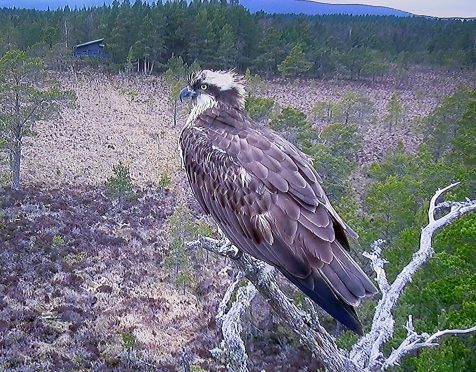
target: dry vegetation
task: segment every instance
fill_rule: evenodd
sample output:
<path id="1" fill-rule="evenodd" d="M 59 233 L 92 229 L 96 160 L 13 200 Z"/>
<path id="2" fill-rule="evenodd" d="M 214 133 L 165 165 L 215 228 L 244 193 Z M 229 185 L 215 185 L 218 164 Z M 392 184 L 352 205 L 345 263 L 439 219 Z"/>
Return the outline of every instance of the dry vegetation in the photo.
<path id="1" fill-rule="evenodd" d="M 182 363 L 218 369 L 207 350 L 216 346 L 219 339 L 214 326 L 216 307 L 227 283 L 226 262 L 197 256 L 195 265 L 196 285 L 183 294 L 170 281 L 162 266 L 167 247 L 163 223 L 173 211 L 178 199 L 186 199 L 197 215 L 198 208 L 191 200 L 180 166 L 177 142 L 180 129 L 173 127 L 168 88 L 161 77 L 138 77 L 108 76 L 93 72 L 57 75 L 65 88 L 73 89 L 78 97 L 75 108 L 65 110 L 60 121 L 40 123 L 35 129 L 38 135 L 26 141 L 22 173 L 25 189 L 17 194 L 6 190 L 0 196 L 4 212 L 10 220 L 0 228 L 0 293 L 5 294 L 0 300 L 0 370 L 57 370 L 88 369 L 174 370 Z M 268 81 L 264 94 L 275 98 L 280 105 L 297 107 L 308 113 L 316 101 L 337 100 L 351 89 L 368 95 L 376 106 L 376 118 L 364 134 L 365 144 L 361 162 L 366 163 L 380 159 L 387 149 L 402 141 L 409 150 L 415 150 L 419 140 L 414 128 L 417 119 L 429 113 L 444 95 L 451 93 L 460 83 L 471 81 L 469 76 L 418 70 L 404 85 L 398 85 L 392 81 L 373 83 L 338 81 Z M 258 338 L 250 342 L 252 361 L 258 369 L 277 370 L 276 366 L 311 366 L 309 356 L 296 349 L 283 351 L 277 346 L 290 336 L 280 329 L 274 330 L 275 346 Z M 119 160 L 129 165 L 139 198 L 128 203 L 118 212 L 105 193 L 103 184 Z M 387 102 L 395 91 L 400 92 L 407 115 L 406 124 L 390 135 L 381 124 Z M 257 306 L 253 327 L 265 335 L 272 326 L 265 306 Z M 170 192 L 157 186 L 163 173 L 173 176 Z"/>

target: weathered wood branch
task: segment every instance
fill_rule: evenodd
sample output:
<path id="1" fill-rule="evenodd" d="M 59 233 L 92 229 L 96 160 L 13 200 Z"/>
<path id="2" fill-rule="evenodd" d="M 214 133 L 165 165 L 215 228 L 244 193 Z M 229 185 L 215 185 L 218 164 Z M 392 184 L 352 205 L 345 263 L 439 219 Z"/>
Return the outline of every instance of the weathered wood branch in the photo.
<path id="1" fill-rule="evenodd" d="M 244 273 L 246 277 L 264 297 L 272 309 L 292 332 L 295 332 L 304 346 L 313 353 L 314 357 L 320 361 L 331 371 L 355 371 L 353 363 L 346 357 L 346 353 L 337 347 L 333 338 L 320 324 L 313 322 L 312 317 L 304 312 L 298 309 L 294 304 L 279 288 L 275 276 L 275 270 L 269 266 L 255 259 L 248 255 L 244 254 L 240 257 L 233 260 L 236 266 Z M 202 237 L 198 240 L 189 243 L 189 247 L 196 248 L 200 247 L 228 258 L 230 249 L 229 243 L 209 238 Z"/>
<path id="2" fill-rule="evenodd" d="M 381 351 L 384 344 L 393 337 L 394 329 L 394 320 L 392 312 L 405 288 L 422 265 L 430 259 L 434 252 L 432 245 L 432 241 L 434 233 L 465 214 L 476 210 L 476 200 L 459 203 L 452 203 L 452 208 L 450 212 L 438 219 L 434 219 L 435 210 L 439 209 L 436 204 L 437 200 L 443 193 L 459 184 L 455 183 L 443 189 L 436 192 L 431 200 L 428 213 L 429 223 L 422 230 L 420 238 L 420 248 L 413 256 L 412 260 L 403 269 L 392 284 L 387 288 L 381 273 L 384 261 L 380 258 L 381 244 L 374 244 L 374 250 L 372 254 L 367 255 L 371 260 L 372 266 L 377 273 L 377 279 L 380 273 L 379 285 L 382 290 L 382 297 L 377 305 L 370 332 L 363 337 L 352 349 L 349 357 L 361 368 L 371 371 L 381 369 L 385 362 L 385 357 Z"/>
<path id="3" fill-rule="evenodd" d="M 425 334 L 419 335 L 414 332 L 412 322 L 407 323 L 408 338 L 386 358 L 382 351 L 384 344 L 393 337 L 395 322 L 392 313 L 400 296 L 415 274 L 433 255 L 432 240 L 434 233 L 466 214 L 476 210 L 476 201 L 436 203 L 439 197 L 457 184 L 453 184 L 443 189 L 437 191 L 431 200 L 429 208 L 429 224 L 422 229 L 419 250 L 414 254 L 412 259 L 400 273 L 392 284 L 388 283 L 384 267 L 385 261 L 381 257 L 382 247 L 385 242 L 381 240 L 374 242 L 372 252 L 365 255 L 371 260 L 372 267 L 377 275 L 377 281 L 383 296 L 378 302 L 370 331 L 354 345 L 350 354 L 338 348 L 333 337 L 321 326 L 315 313 L 310 315 L 298 309 L 278 287 L 275 276 L 275 269 L 245 254 L 232 260 L 261 294 L 288 328 L 297 334 L 302 344 L 330 371 L 379 371 L 399 363 L 402 357 L 419 348 L 437 346 L 436 341 L 444 335 L 469 333 L 476 331 L 476 327 L 463 330 L 446 330 L 438 332 L 431 336 Z M 229 257 L 233 248 L 228 241 L 203 237 L 188 244 L 190 248 L 204 248 L 218 255 Z M 449 206 L 452 211 L 437 219 L 435 217 L 435 211 Z M 237 284 L 235 283 L 225 296 L 226 307 Z M 243 304 L 250 305 L 245 292 Z M 232 318 L 237 319 L 236 313 L 240 313 L 239 306 Z M 234 335 L 239 334 L 241 329 L 235 330 Z M 245 345 L 240 345 L 242 351 Z"/>
<path id="4" fill-rule="evenodd" d="M 242 319 L 250 305 L 257 292 L 256 288 L 249 282 L 244 287 L 240 285 L 243 279 L 239 276 L 228 288 L 219 306 L 219 310 L 216 317 L 218 326 L 222 328 L 223 340 L 218 348 L 211 350 L 212 355 L 216 358 L 223 361 L 229 370 L 240 372 L 244 372 L 248 371 L 247 364 L 248 357 L 246 352 L 245 345 L 241 337 L 243 330 Z M 236 300 L 231 302 L 234 293 Z"/>
<path id="5" fill-rule="evenodd" d="M 439 331 L 430 336 L 426 333 L 418 334 L 415 332 L 411 315 L 410 315 L 406 325 L 407 333 L 406 339 L 401 343 L 397 349 L 393 350 L 391 354 L 386 359 L 382 367 L 383 370 L 395 365 L 399 365 L 399 363 L 405 355 L 406 355 L 422 348 L 431 347 L 435 347 L 439 345 L 437 341 L 442 337 L 446 335 L 466 334 L 476 332 L 476 326 L 466 329 L 456 329 Z"/>

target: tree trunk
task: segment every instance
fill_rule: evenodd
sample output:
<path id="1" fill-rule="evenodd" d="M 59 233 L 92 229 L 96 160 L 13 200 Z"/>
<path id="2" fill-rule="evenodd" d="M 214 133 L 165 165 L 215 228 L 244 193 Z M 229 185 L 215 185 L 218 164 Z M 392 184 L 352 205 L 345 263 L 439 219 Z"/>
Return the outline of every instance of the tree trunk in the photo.
<path id="1" fill-rule="evenodd" d="M 174 113 L 173 117 L 174 123 L 174 127 L 176 127 L 177 123 L 177 100 L 175 100 L 174 103 Z"/>
<path id="2" fill-rule="evenodd" d="M 13 190 L 19 190 L 20 186 L 20 171 L 21 161 L 22 143 L 22 139 L 23 125 L 21 115 L 20 96 L 19 79 L 16 80 L 15 105 L 15 110 L 16 122 L 14 130 L 14 141 L 12 153 L 10 161 L 10 166 L 12 174 L 12 183 L 11 185 Z"/>
<path id="3" fill-rule="evenodd" d="M 21 143 L 18 141 L 16 141 L 13 152 L 11 155 L 10 165 L 12 176 L 12 181 L 11 186 L 13 190 L 19 190 L 20 186 L 20 177 L 21 155 Z"/>

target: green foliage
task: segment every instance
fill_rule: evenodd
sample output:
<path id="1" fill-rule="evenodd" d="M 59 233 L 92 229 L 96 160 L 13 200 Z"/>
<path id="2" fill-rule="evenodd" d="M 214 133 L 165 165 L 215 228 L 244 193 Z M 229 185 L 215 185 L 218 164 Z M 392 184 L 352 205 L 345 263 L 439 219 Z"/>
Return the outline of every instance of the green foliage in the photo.
<path id="1" fill-rule="evenodd" d="M 319 125 L 323 125 L 335 123 L 350 125 L 355 125 L 361 127 L 365 127 L 373 118 L 374 106 L 367 95 L 357 92 L 349 91 L 337 102 L 328 101 L 318 102 L 316 103 L 311 112 L 311 119 Z"/>
<path id="2" fill-rule="evenodd" d="M 390 64 L 393 70 L 405 71 L 409 64 L 436 65 L 451 69 L 474 68 L 476 64 L 474 49 L 475 23 L 455 20 L 436 21 L 423 18 L 367 17 L 354 17 L 342 15 L 318 16 L 252 14 L 234 2 L 226 1 L 162 1 L 152 5 L 145 1 L 124 1 L 98 7 L 42 11 L 15 9 L 0 9 L 0 54 L 14 47 L 23 50 L 42 49 L 44 56 L 57 45 L 64 45 L 68 49 L 77 44 L 100 37 L 104 38 L 109 55 L 108 64 L 115 70 L 123 69 L 128 62 L 139 72 L 163 71 L 170 55 L 183 56 L 185 63 L 189 64 L 195 61 L 208 68 L 225 68 L 236 67 L 243 71 L 248 68 L 265 75 L 281 73 L 287 76 L 303 74 L 320 77 L 340 77 L 354 79 L 376 79 L 385 74 Z"/>
<path id="3" fill-rule="evenodd" d="M 133 181 L 130 172 L 129 167 L 120 161 L 118 164 L 113 166 L 113 175 L 107 178 L 105 182 L 106 189 L 109 196 L 118 201 L 119 205 L 122 205 L 123 202 L 134 199 L 136 195 L 133 189 Z"/>
<path id="4" fill-rule="evenodd" d="M 60 247 L 64 245 L 65 243 L 64 239 L 59 235 L 55 235 L 52 240 L 52 243 L 54 247 Z"/>
<path id="5" fill-rule="evenodd" d="M 306 115 L 302 112 L 297 109 L 291 107 L 287 107 L 282 109 L 281 113 L 270 123 L 271 127 L 276 130 L 283 130 L 291 128 L 301 129 L 305 128 L 309 126 Z"/>
<path id="6" fill-rule="evenodd" d="M 312 121 L 316 122 L 318 124 L 331 124 L 333 121 L 333 117 L 335 113 L 336 108 L 334 103 L 330 101 L 323 101 L 321 102 L 317 102 L 312 109 L 310 117 Z"/>
<path id="7" fill-rule="evenodd" d="M 423 125 L 422 129 L 426 142 L 431 150 L 434 160 L 439 160 L 452 149 L 452 141 L 458 132 L 459 124 L 464 114 L 468 110 L 470 103 L 475 101 L 475 93 L 465 87 L 460 87 L 456 92 L 449 96 L 445 97 L 441 104 L 427 117 L 423 121 Z"/>
<path id="8" fill-rule="evenodd" d="M 239 50 L 236 46 L 236 37 L 233 28 L 230 24 L 225 24 L 221 29 L 219 33 L 219 38 L 217 54 L 217 67 L 221 69 L 225 69 L 234 68 L 236 65 Z"/>
<path id="9" fill-rule="evenodd" d="M 122 333 L 121 338 L 122 338 L 122 342 L 124 349 L 129 352 L 137 348 L 137 341 L 135 336 L 131 333 Z"/>
<path id="10" fill-rule="evenodd" d="M 385 117 L 385 122 L 388 126 L 390 133 L 401 124 L 404 118 L 404 114 L 402 105 L 401 100 L 398 94 L 394 93 L 391 97 L 386 107 L 387 113 Z"/>
<path id="11" fill-rule="evenodd" d="M 365 202 L 374 230 L 379 235 L 374 238 L 381 238 L 393 242 L 406 227 L 423 222 L 416 219 L 419 215 L 419 211 L 423 208 L 424 204 L 436 189 L 428 192 L 423 182 L 427 178 L 421 175 L 422 169 L 418 166 L 424 164 L 424 162 L 415 161 L 411 155 L 402 155 L 403 147 L 398 150 L 390 153 L 382 164 L 375 164 L 370 167 L 370 174 L 375 174 L 378 181 L 373 183 L 368 190 Z M 391 161 L 394 159 L 401 161 L 399 163 Z M 410 164 L 407 169 L 406 164 Z"/>
<path id="12" fill-rule="evenodd" d="M 267 121 L 270 117 L 275 106 L 275 102 L 272 98 L 268 98 L 253 96 L 251 95 L 246 98 L 245 105 L 246 110 L 248 114 L 253 120 L 260 121 Z"/>
<path id="13" fill-rule="evenodd" d="M 337 102 L 334 108 L 333 118 L 334 122 L 344 124 L 351 124 L 359 126 L 363 126 L 369 122 L 374 109 L 373 104 L 366 94 L 350 91 L 348 91 L 341 100 Z"/>
<path id="14" fill-rule="evenodd" d="M 184 62 L 182 56 L 173 56 L 167 61 L 165 74 L 165 78 L 169 86 L 170 91 L 169 95 L 169 99 L 173 106 L 174 116 L 173 114 L 174 126 L 178 125 L 177 124 L 178 110 L 178 106 L 177 104 L 179 97 L 180 90 L 186 85 L 186 81 L 188 74 L 195 71 L 200 70 L 200 65 L 196 61 L 189 66 Z"/>
<path id="15" fill-rule="evenodd" d="M 437 235 L 434 243 L 435 255 L 423 270 L 418 273 L 412 284 L 403 295 L 401 300 L 405 307 L 410 307 L 413 314 L 415 327 L 420 332 L 435 332 L 441 329 L 468 328 L 475 325 L 476 283 L 474 247 L 476 243 L 476 214 L 473 213 L 447 227 Z M 448 338 L 444 340 L 439 348 L 432 350 L 426 349 L 416 358 L 410 358 L 404 361 L 403 368 L 422 371 L 426 368 L 432 371 L 462 370 L 473 370 L 476 365 L 476 359 L 473 354 L 476 343 L 475 335 L 463 338 Z M 402 326 L 406 320 L 406 314 L 397 312 L 397 325 Z M 405 336 L 404 331 L 394 344 L 398 343 Z"/>
<path id="16" fill-rule="evenodd" d="M 306 152 L 313 157 L 313 163 L 314 167 L 321 177 L 327 194 L 331 200 L 340 204 L 338 200 L 344 197 L 352 194 L 350 187 L 349 178 L 356 167 L 357 154 L 360 150 L 362 141 L 356 127 L 352 125 L 332 124 L 325 127 L 321 132 L 318 138 L 309 146 L 305 148 Z"/>
<path id="17" fill-rule="evenodd" d="M 346 53 L 338 55 L 338 66 L 337 70 L 340 75 L 351 79 L 372 78 L 372 80 L 381 75 L 386 71 L 387 67 L 383 55 L 379 51 L 371 49 L 367 47 L 362 47 L 353 47 Z"/>
<path id="18" fill-rule="evenodd" d="M 344 157 L 334 154 L 326 145 L 319 143 L 311 147 L 308 152 L 313 155 L 313 163 L 314 167 L 321 177 L 323 182 L 323 185 L 329 198 L 334 201 L 345 195 L 349 190 L 350 185 L 348 181 L 349 176 L 355 168 L 355 164 Z"/>
<path id="19" fill-rule="evenodd" d="M 359 151 L 362 145 L 362 139 L 358 131 L 358 128 L 354 125 L 332 124 L 325 127 L 320 134 L 320 142 L 328 148 L 330 152 L 337 156 L 342 157 L 350 161 L 355 161 L 357 152 Z"/>
<path id="20" fill-rule="evenodd" d="M 301 76 L 309 71 L 312 67 L 313 63 L 308 60 L 304 52 L 302 44 L 296 44 L 292 49 L 288 56 L 277 66 L 278 71 L 284 76 L 287 77 Z"/>
<path id="21" fill-rule="evenodd" d="M 352 332 L 348 331 L 344 331 L 336 340 L 336 343 L 338 347 L 342 349 L 348 350 L 350 351 L 352 347 L 358 340 L 357 336 Z"/>
<path id="22" fill-rule="evenodd" d="M 299 110 L 291 107 L 286 107 L 278 114 L 273 117 L 270 122 L 270 126 L 275 130 L 280 131 L 283 136 L 289 141 L 302 149 L 308 149 L 312 144 L 312 142 L 316 134 L 312 128 L 305 114 Z"/>
<path id="23" fill-rule="evenodd" d="M 204 369 L 198 365 L 194 365 L 196 364 L 190 366 L 190 372 L 208 372 L 206 371 L 208 370 Z"/>
<path id="24" fill-rule="evenodd" d="M 466 181 L 468 188 L 472 191 L 470 196 L 476 196 L 476 140 L 476 90 L 473 90 L 470 94 L 470 98 L 465 112 L 458 122 L 458 125 L 454 135 L 451 139 L 451 147 L 452 151 L 448 154 L 447 159 L 450 163 L 460 167 L 460 179 Z"/>
<path id="25" fill-rule="evenodd" d="M 38 121 L 51 119 L 56 117 L 64 104 L 74 99 L 74 93 L 60 90 L 58 83 L 48 78 L 45 69 L 44 62 L 38 58 L 29 58 L 25 51 L 11 50 L 6 53 L 0 59 L 0 149 L 7 153 L 10 165 L 12 188 L 16 189 L 20 188 L 20 173 L 23 137 L 34 135 L 33 126 Z"/>
<path id="26" fill-rule="evenodd" d="M 167 221 L 169 240 L 169 252 L 165 260 L 165 267 L 171 275 L 177 287 L 181 288 L 185 294 L 185 288 L 193 284 L 194 279 L 191 260 L 187 248 L 186 243 L 196 238 L 203 233 L 203 226 L 194 221 L 188 209 L 184 205 L 180 204 L 176 209 L 173 215 Z M 209 231 L 205 231 L 207 234 Z"/>
<path id="27" fill-rule="evenodd" d="M 172 181 L 170 174 L 167 172 L 165 172 L 161 174 L 159 181 L 159 187 L 164 189 L 168 189 L 171 187 Z"/>
<path id="28" fill-rule="evenodd" d="M 246 82 L 247 90 L 250 96 L 256 96 L 263 87 L 263 85 L 262 78 L 257 74 L 253 74 L 249 68 L 247 68 L 245 72 L 244 77 Z"/>
<path id="29" fill-rule="evenodd" d="M 426 142 L 416 154 L 407 154 L 402 145 L 389 151 L 383 161 L 372 165 L 367 170 L 372 181 L 365 199 L 366 216 L 361 242 L 366 245 L 378 238 L 385 238 L 387 242 L 384 258 L 388 261 L 387 268 L 388 278 L 391 282 L 409 261 L 419 245 L 420 229 L 427 221 L 426 213 L 428 200 L 436 190 L 456 180 L 463 181 L 459 189 L 449 194 L 446 199 L 456 197 L 460 200 L 465 196 L 474 197 L 476 176 L 473 160 L 475 147 L 474 142 L 467 137 L 473 135 L 476 111 L 474 92 L 467 90 L 464 94 L 458 93 L 447 98 L 426 120 L 434 122 Z M 474 247 L 476 243 L 476 214 L 473 213 L 447 227 L 436 235 L 433 244 L 435 255 L 415 277 L 404 293 L 395 312 L 397 338 L 388 344 L 387 352 L 398 345 L 406 335 L 404 327 L 408 314 L 412 314 L 417 332 L 435 332 L 440 329 L 467 328 L 476 323 L 476 284 Z M 400 369 L 423 371 L 474 370 L 476 363 L 473 350 L 476 345 L 476 336 L 461 338 L 448 338 L 442 341 L 441 347 L 433 350 L 424 350 L 418 356 L 405 359 Z M 454 133 L 445 137 L 442 133 L 448 133 L 449 123 L 441 118 L 450 118 Z M 435 146 L 438 155 L 435 161 Z"/>

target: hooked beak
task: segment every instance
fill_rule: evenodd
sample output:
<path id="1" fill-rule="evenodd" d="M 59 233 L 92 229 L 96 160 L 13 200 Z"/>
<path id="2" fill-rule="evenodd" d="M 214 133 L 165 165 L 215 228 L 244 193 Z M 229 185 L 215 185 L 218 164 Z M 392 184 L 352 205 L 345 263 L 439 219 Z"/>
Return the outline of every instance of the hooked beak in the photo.
<path id="1" fill-rule="evenodd" d="M 184 100 L 193 98 L 197 96 L 197 93 L 188 86 L 185 86 L 180 92 L 179 98 L 182 103 Z"/>

